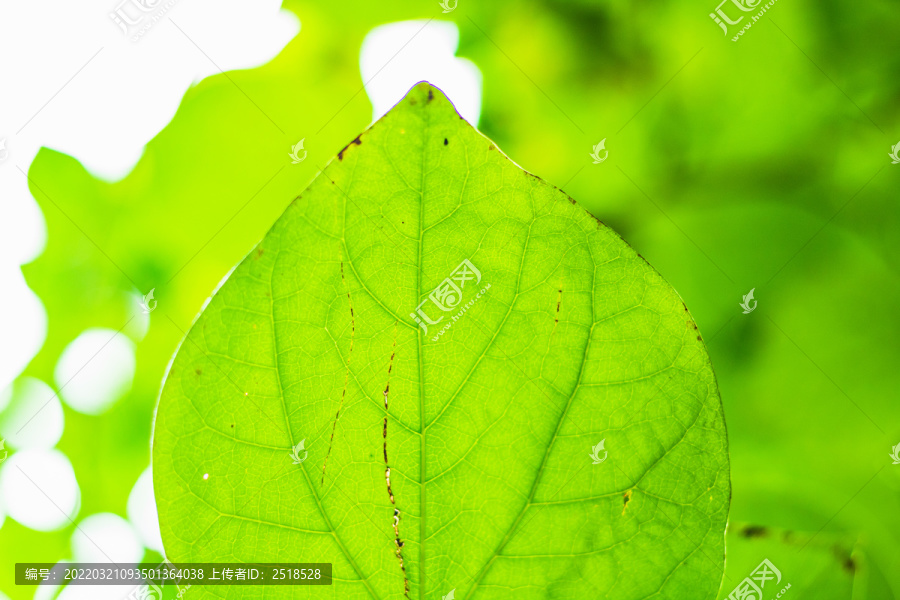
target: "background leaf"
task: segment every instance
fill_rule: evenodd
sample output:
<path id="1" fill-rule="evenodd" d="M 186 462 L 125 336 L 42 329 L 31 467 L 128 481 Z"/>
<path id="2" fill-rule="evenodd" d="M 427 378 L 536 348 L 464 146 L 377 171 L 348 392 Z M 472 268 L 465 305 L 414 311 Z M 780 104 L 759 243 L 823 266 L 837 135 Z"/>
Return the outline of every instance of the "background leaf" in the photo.
<path id="1" fill-rule="evenodd" d="M 765 582 L 762 600 L 771 600 L 781 593 L 781 597 L 814 597 L 819 600 L 845 600 L 865 598 L 865 578 L 867 566 L 855 540 L 848 536 L 801 533 L 739 523 L 729 523 L 726 539 L 728 557 L 725 577 L 718 598 L 726 600 L 735 588 L 746 578 L 751 577 L 763 560 L 768 560 L 781 574 L 780 582 L 775 577 Z"/>

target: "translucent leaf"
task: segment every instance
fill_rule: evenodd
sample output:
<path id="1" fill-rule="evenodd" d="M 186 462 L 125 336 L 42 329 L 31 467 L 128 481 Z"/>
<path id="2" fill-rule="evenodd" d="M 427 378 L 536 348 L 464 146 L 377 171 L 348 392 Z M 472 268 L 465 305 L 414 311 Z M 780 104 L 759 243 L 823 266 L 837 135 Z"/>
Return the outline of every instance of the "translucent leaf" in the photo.
<path id="1" fill-rule="evenodd" d="M 715 598 L 724 568 L 724 533 L 730 494 L 725 426 L 713 372 L 695 324 L 675 291 L 619 237 L 557 189 L 518 167 L 460 117 L 438 89 L 419 83 L 394 109 L 346 147 L 293 203 L 215 294 L 184 340 L 168 372 L 157 413 L 153 451 L 154 481 L 166 554 L 173 561 L 333 562 L 335 580 L 331 587 L 268 587 L 265 598 L 530 598 Z M 194 586 L 189 597 L 220 597 L 221 588 Z M 261 589 L 234 587 L 228 597 L 262 597 Z M 297 465 L 292 450 L 303 439 L 308 457 Z"/>

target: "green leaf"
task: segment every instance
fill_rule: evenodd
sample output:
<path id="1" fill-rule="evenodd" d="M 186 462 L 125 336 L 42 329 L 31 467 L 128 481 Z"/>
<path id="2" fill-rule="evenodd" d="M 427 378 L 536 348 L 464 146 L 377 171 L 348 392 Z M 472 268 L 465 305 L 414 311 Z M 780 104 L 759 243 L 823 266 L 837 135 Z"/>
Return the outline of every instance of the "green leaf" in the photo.
<path id="1" fill-rule="evenodd" d="M 184 340 L 167 374 L 156 418 L 153 449 L 154 482 L 167 557 L 179 561 L 333 562 L 335 580 L 331 588 L 267 587 L 265 597 L 403 598 L 473 598 L 715 598 L 722 575 L 730 487 L 725 426 L 713 372 L 695 324 L 675 291 L 625 242 L 560 191 L 518 167 L 461 118 L 438 89 L 420 83 L 389 113 L 346 147 L 296 200 L 217 291 Z M 261 597 L 262 591 L 240 586 L 229 597 Z M 191 597 L 218 597 L 214 588 L 193 587 Z"/>
<path id="2" fill-rule="evenodd" d="M 797 532 L 762 526 L 732 523 L 727 526 L 728 558 L 725 576 L 718 598 L 726 600 L 735 588 L 741 586 L 747 577 L 758 585 L 761 581 L 762 600 L 770 600 L 780 595 L 784 597 L 814 598 L 818 600 L 846 600 L 867 595 L 854 596 L 854 589 L 865 589 L 866 563 L 862 550 L 858 548 L 852 535 L 835 536 L 830 534 Z M 770 573 L 761 578 L 758 569 L 767 559 Z"/>

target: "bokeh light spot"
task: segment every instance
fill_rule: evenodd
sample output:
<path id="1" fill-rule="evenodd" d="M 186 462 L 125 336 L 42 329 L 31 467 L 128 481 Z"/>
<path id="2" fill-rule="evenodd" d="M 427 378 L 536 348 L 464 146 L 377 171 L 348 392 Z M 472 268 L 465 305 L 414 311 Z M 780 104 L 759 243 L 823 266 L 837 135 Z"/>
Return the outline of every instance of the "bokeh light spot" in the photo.
<path id="1" fill-rule="evenodd" d="M 94 415 L 104 412 L 131 389 L 135 368 L 135 345 L 128 337 L 111 329 L 92 328 L 84 331 L 65 348 L 56 366 L 54 377 L 64 402 L 78 412 Z"/>

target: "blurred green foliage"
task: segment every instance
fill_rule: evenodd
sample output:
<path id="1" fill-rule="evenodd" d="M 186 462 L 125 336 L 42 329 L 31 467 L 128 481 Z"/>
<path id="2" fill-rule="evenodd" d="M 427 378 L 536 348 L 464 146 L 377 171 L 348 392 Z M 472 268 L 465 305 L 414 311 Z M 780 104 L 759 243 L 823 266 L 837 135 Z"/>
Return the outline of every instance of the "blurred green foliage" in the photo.
<path id="1" fill-rule="evenodd" d="M 24 373 L 49 382 L 60 351 L 87 326 L 120 329 L 135 310 L 133 294 L 155 288 L 158 301 L 147 336 L 137 345 L 137 372 L 132 392 L 105 415 L 89 418 L 66 409 L 66 427 L 59 448 L 71 458 L 82 492 L 81 517 L 103 510 L 125 515 L 126 496 L 148 462 L 151 420 L 164 368 L 208 294 L 333 155 L 370 122 L 371 106 L 362 88 L 357 59 L 362 38 L 373 26 L 399 20 L 436 18 L 457 22 L 462 36 L 458 55 L 471 59 L 485 75 L 480 129 L 520 165 L 566 191 L 633 245 L 683 296 L 704 335 L 719 381 L 729 429 L 733 485 L 732 520 L 796 532 L 814 541 L 794 554 L 810 555 L 808 563 L 784 558 L 782 571 L 789 581 L 806 581 L 820 544 L 840 535 L 856 559 L 852 575 L 853 599 L 900 597 L 896 552 L 900 538 L 900 470 L 887 456 L 900 439 L 899 317 L 894 303 L 900 295 L 897 192 L 900 168 L 886 154 L 900 138 L 900 54 L 894 48 L 900 17 L 896 2 L 839 3 L 834 0 L 781 0 L 735 44 L 708 17 L 716 2 L 543 1 L 474 3 L 461 0 L 456 11 L 442 15 L 436 2 L 347 2 L 338 4 L 288 1 L 303 29 L 276 59 L 260 68 L 211 77 L 188 91 L 174 120 L 152 142 L 130 176 L 114 184 L 95 180 L 73 158 L 44 149 L 30 167 L 31 188 L 47 220 L 48 242 L 44 254 L 22 270 L 45 305 L 50 319 L 46 344 Z M 71 526 L 54 533 L 33 532 L 8 519 L 0 530 L 0 564 L 67 557 Z M 725 594 L 766 555 L 778 564 L 773 547 L 744 545 L 731 535 L 740 563 L 726 568 Z M 10 569 L 1 572 L 0 589 L 14 599 L 32 597 L 32 588 L 14 588 Z M 590 147 L 605 137 L 610 156 L 602 165 L 590 164 Z M 302 137 L 309 155 L 302 164 L 290 165 L 287 152 Z M 744 315 L 737 303 L 754 287 L 758 310 Z M 842 562 L 819 565 L 839 577 Z"/>

